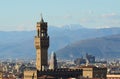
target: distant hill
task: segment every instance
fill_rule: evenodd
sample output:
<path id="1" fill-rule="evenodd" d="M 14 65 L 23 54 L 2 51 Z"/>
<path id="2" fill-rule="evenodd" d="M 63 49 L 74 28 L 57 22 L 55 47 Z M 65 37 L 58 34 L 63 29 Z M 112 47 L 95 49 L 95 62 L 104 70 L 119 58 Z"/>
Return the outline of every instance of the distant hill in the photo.
<path id="1" fill-rule="evenodd" d="M 50 37 L 50 41 L 49 54 L 52 51 L 56 51 L 74 42 L 81 40 L 94 38 L 99 37 L 107 36 L 109 35 L 120 34 L 120 28 L 114 28 L 98 29 L 91 29 L 85 28 L 80 25 L 74 24 L 70 25 L 66 25 L 62 27 L 50 26 L 49 25 L 48 32 L 48 33 Z M 0 31 L 0 58 L 35 58 L 36 55 L 34 45 L 34 36 L 36 35 L 36 31 L 11 31 L 7 32 L 3 31 Z"/>
<path id="2" fill-rule="evenodd" d="M 119 58 L 120 56 L 120 34 L 116 35 L 114 35 L 105 37 L 90 39 L 86 40 L 82 40 L 66 46 L 66 47 L 63 48 L 57 51 L 57 55 L 59 58 L 66 59 L 78 58 L 79 57 L 85 56 L 86 53 L 90 54 L 97 57 L 98 58 L 104 58 L 108 59 L 113 58 Z"/>

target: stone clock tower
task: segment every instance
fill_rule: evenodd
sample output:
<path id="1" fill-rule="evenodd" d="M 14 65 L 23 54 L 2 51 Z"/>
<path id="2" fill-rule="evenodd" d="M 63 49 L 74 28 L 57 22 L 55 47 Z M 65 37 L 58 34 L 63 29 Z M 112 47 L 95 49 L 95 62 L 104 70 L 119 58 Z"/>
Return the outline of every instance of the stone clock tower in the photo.
<path id="1" fill-rule="evenodd" d="M 37 29 L 37 35 L 35 37 L 35 41 L 36 55 L 36 66 L 37 70 L 41 71 L 46 69 L 48 65 L 48 53 L 49 41 L 49 37 L 47 33 L 47 22 L 43 22 L 45 21 L 43 19 L 41 15 L 41 21 L 39 22 L 37 22 L 36 31 Z"/>

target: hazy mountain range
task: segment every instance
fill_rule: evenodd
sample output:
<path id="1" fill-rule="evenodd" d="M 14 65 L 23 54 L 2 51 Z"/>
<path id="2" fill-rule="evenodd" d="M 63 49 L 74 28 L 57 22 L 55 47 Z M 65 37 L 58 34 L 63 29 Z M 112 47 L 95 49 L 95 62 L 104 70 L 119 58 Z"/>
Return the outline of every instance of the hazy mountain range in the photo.
<path id="1" fill-rule="evenodd" d="M 90 54 L 91 55 L 96 56 L 96 58 L 111 59 L 120 58 L 120 34 L 116 35 L 115 35 L 104 37 L 91 39 L 83 40 L 79 41 L 66 46 L 66 47 L 63 48 L 57 51 L 57 56 L 59 56 L 61 58 L 68 59 L 72 59 L 82 57 L 84 57 L 86 53 Z"/>
<path id="2" fill-rule="evenodd" d="M 80 25 L 74 24 L 70 25 L 68 25 L 61 27 L 59 27 L 49 26 L 48 31 L 50 38 L 50 43 L 49 54 L 52 51 L 56 51 L 59 56 L 57 57 L 64 58 L 70 58 L 70 57 L 66 55 L 71 55 L 72 57 L 77 55 L 77 54 L 81 52 L 76 52 L 76 50 L 70 50 L 74 53 L 72 54 L 68 51 L 66 51 L 66 50 L 69 50 L 69 45 L 72 46 L 72 45 L 77 47 L 77 45 L 73 43 L 79 41 L 80 43 L 77 43 L 81 45 L 80 39 L 81 40 L 84 41 L 82 40 L 88 41 L 86 40 L 88 39 L 95 40 L 92 38 L 105 37 L 111 35 L 113 35 L 120 34 L 120 28 L 111 28 L 95 29 L 91 29 L 85 28 Z M 36 35 L 36 31 L 11 31 L 7 32 L 3 31 L 0 31 L 0 57 L 3 58 L 32 58 L 30 57 L 35 58 L 36 52 L 35 54 L 34 41 L 34 36 Z M 112 52 L 115 50 L 120 50 L 116 48 L 114 44 L 115 41 L 113 41 L 113 45 L 112 43 L 114 50 L 113 48 Z M 90 53 L 93 53 L 93 55 L 99 55 L 97 51 L 96 52 L 96 54 L 94 54 L 95 52 L 90 51 Z M 83 50 L 85 45 L 87 46 L 87 41 L 86 43 L 86 44 L 82 43 L 83 44 L 83 48 L 82 48 Z M 97 40 L 97 38 L 95 42 L 100 42 Z M 100 56 L 105 56 L 102 54 L 100 54 Z M 90 40 L 88 40 L 89 41 L 88 44 L 89 45 Z M 65 48 L 66 45 L 68 49 Z M 101 53 L 104 53 L 105 52 L 102 50 L 100 50 L 104 52 Z M 88 52 L 86 51 L 81 51 L 83 52 Z M 109 39 L 112 39 L 110 36 Z M 78 45 L 78 48 L 80 48 L 79 45 Z M 65 49 L 66 49 L 64 52 L 63 50 Z M 105 49 L 103 50 L 107 50 L 109 49 Z M 117 37 L 116 41 L 118 39 Z M 94 41 L 91 42 L 94 43 Z M 81 56 L 81 54 L 78 55 Z M 71 49 L 73 49 L 72 47 Z M 98 49 L 94 49 L 96 50 Z M 110 56 L 112 56 L 111 54 Z M 73 55 L 74 54 L 76 55 Z"/>

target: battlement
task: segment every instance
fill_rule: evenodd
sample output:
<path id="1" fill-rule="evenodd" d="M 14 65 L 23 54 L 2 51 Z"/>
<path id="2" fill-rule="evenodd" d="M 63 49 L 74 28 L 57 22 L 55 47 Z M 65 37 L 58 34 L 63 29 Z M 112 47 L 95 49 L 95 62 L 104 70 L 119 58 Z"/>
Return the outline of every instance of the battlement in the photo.
<path id="1" fill-rule="evenodd" d="M 62 78 L 60 77 L 64 78 L 68 78 L 70 77 L 77 78 L 82 76 L 82 74 L 83 70 L 81 69 L 57 69 L 53 70 L 47 69 L 49 70 L 39 71 L 38 72 L 38 76 L 41 77 L 43 75 L 52 76 L 56 78 Z"/>

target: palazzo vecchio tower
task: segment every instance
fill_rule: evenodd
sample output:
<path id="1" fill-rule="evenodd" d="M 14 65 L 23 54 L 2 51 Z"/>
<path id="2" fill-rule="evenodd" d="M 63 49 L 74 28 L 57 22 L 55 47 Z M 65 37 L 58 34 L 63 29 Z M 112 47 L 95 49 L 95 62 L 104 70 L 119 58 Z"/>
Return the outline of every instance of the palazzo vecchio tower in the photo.
<path id="1" fill-rule="evenodd" d="M 37 34 L 35 37 L 35 41 L 34 39 L 35 42 L 36 54 L 36 66 L 37 70 L 41 71 L 46 69 L 48 65 L 48 53 L 49 41 L 49 37 L 47 31 L 47 26 L 48 28 L 47 23 L 48 22 L 44 22 L 43 18 L 41 15 L 41 20 L 39 23 L 38 21 L 36 26 Z"/>

